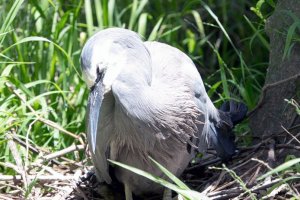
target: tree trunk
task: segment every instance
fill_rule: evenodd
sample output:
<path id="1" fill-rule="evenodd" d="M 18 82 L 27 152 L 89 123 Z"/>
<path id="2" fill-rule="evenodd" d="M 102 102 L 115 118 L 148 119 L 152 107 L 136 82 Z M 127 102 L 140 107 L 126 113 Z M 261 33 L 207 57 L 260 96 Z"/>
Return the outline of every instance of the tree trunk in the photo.
<path id="1" fill-rule="evenodd" d="M 300 44 L 299 40 L 300 26 L 299 24 L 292 35 L 294 39 L 298 37 L 298 41 L 292 41 L 290 45 L 288 45 L 287 38 L 289 38 L 295 23 L 300 23 L 300 0 L 278 0 L 278 2 L 274 12 L 268 19 L 266 25 L 266 31 L 270 39 L 270 51 L 269 66 L 264 87 L 262 93 L 261 100 L 258 105 L 256 110 L 250 115 L 250 126 L 254 136 L 260 137 L 278 133 L 283 131 L 282 126 L 288 129 L 297 124 L 299 124 L 299 117 L 295 111 L 295 107 L 287 103 L 285 99 L 289 100 L 293 99 L 299 102 L 300 96 Z M 284 48 L 288 48 L 287 55 Z"/>

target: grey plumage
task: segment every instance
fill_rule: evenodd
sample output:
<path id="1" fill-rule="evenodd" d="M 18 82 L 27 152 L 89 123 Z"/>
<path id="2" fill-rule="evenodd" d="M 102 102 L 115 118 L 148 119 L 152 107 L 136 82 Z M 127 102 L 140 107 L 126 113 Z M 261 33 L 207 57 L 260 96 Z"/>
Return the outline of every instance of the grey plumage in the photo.
<path id="1" fill-rule="evenodd" d="M 176 175 L 180 175 L 194 156 L 196 151 L 204 152 L 207 148 L 210 137 L 218 137 L 216 124 L 222 124 L 219 113 L 207 95 L 201 78 L 190 58 L 179 50 L 166 44 L 155 42 L 143 42 L 137 34 L 129 30 L 117 28 L 110 28 L 97 33 L 89 39 L 83 49 L 81 57 L 81 64 L 84 78 L 91 89 L 91 93 L 89 99 L 87 119 L 88 131 L 88 140 L 98 179 L 110 183 L 111 179 L 109 173 L 107 159 L 115 160 L 144 170 L 158 176 L 163 176 L 162 172 L 149 161 L 148 156 L 152 157 Z M 133 191 L 136 195 L 161 192 L 162 188 L 156 184 L 130 172 L 124 169 L 116 167 L 113 172 L 118 180 L 124 184 L 127 192 Z M 126 198 L 130 198 L 130 194 L 126 194 Z"/>

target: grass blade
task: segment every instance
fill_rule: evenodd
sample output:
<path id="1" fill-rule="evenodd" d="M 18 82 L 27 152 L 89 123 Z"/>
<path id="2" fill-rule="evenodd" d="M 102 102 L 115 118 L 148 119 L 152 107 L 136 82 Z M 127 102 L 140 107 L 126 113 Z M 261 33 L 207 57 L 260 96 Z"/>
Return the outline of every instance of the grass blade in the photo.
<path id="1" fill-rule="evenodd" d="M 17 15 L 20 9 L 21 9 L 21 5 L 23 4 L 24 0 L 16 0 L 12 6 L 6 17 L 4 22 L 3 23 L 0 30 L 0 33 L 4 33 L 7 32 L 13 21 Z M 1 38 L 0 45 L 1 46 L 5 38 L 6 34 L 5 34 L 0 37 Z"/>
<path id="2" fill-rule="evenodd" d="M 116 161 L 113 161 L 108 159 L 108 161 L 116 165 L 128 170 L 137 174 L 145 177 L 159 184 L 180 194 L 186 198 L 190 200 L 197 200 L 202 199 L 204 200 L 209 198 L 202 194 L 195 191 L 189 190 L 185 190 L 180 188 L 174 184 L 170 183 L 167 181 L 159 177 L 153 175 L 149 173 L 142 170 L 138 169 L 134 167 L 129 166 Z"/>
<path id="3" fill-rule="evenodd" d="M 271 175 L 276 174 L 287 169 L 288 169 L 294 165 L 300 162 L 300 158 L 295 158 L 297 159 L 290 160 L 280 165 L 274 169 L 268 172 L 262 176 L 257 179 L 260 180 L 261 180 Z"/>
<path id="4" fill-rule="evenodd" d="M 92 13 L 93 14 L 92 10 L 91 1 L 89 0 L 85 0 L 84 6 L 85 8 L 86 21 L 88 34 L 90 37 L 93 33 L 94 28 L 93 23 L 93 17 Z"/>
<path id="5" fill-rule="evenodd" d="M 182 189 L 184 189 L 189 190 L 190 188 L 179 179 L 175 176 L 168 170 L 156 161 L 153 158 L 149 157 L 152 162 L 154 162 L 157 167 L 169 178 L 177 185 Z"/>
<path id="6" fill-rule="evenodd" d="M 154 27 L 148 38 L 148 41 L 152 41 L 156 40 L 156 39 L 158 36 L 158 31 L 160 27 L 163 20 L 163 17 L 160 17 L 160 18 Z"/>

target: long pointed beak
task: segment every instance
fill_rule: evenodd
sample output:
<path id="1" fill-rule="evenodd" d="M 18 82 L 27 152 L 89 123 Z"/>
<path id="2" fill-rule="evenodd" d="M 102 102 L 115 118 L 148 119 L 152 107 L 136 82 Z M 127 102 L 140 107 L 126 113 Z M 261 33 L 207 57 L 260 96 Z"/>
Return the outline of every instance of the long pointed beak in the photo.
<path id="1" fill-rule="evenodd" d="M 103 93 L 103 86 L 102 81 L 98 81 L 92 89 L 89 95 L 88 101 L 87 118 L 87 133 L 90 137 L 91 143 L 91 147 L 94 154 L 95 152 L 96 144 L 97 134 L 99 130 L 100 123 L 100 111 L 102 102 L 104 97 Z"/>

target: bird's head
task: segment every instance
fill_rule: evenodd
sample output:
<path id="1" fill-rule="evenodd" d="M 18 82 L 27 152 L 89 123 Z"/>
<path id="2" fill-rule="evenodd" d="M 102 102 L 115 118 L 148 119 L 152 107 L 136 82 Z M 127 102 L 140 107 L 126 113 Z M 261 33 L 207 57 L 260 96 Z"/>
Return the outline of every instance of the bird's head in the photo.
<path id="1" fill-rule="evenodd" d="M 87 132 L 91 137 L 93 152 L 95 149 L 96 137 L 98 130 L 98 126 L 100 118 L 100 113 L 102 102 L 106 94 L 112 91 L 113 85 L 120 74 L 130 70 L 130 66 L 135 65 L 144 65 L 144 62 L 149 62 L 149 58 L 148 52 L 144 46 L 142 41 L 138 35 L 135 32 L 124 29 L 116 28 L 110 28 L 101 31 L 92 36 L 85 44 L 81 54 L 81 67 L 84 80 L 90 89 L 90 93 L 88 101 L 87 125 Z M 143 68 L 137 72 L 133 72 L 139 77 L 139 73 L 150 74 Z M 126 81 L 131 81 L 127 79 Z"/>
<path id="2" fill-rule="evenodd" d="M 113 37 L 105 30 L 99 32 L 90 38 L 85 45 L 82 51 L 81 56 L 81 66 L 84 80 L 90 89 L 93 90 L 97 85 L 102 87 L 104 93 L 109 92 L 114 81 L 122 69 L 125 65 L 126 59 L 125 61 L 124 50 L 114 41 L 114 37 Z"/>

